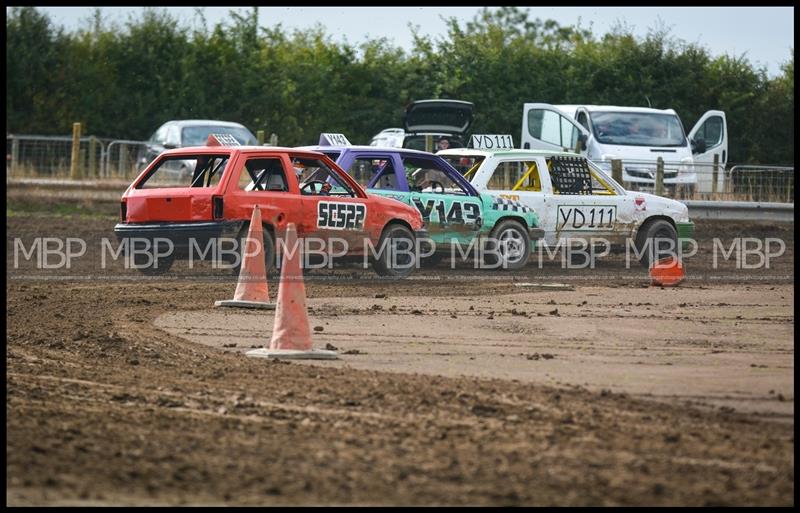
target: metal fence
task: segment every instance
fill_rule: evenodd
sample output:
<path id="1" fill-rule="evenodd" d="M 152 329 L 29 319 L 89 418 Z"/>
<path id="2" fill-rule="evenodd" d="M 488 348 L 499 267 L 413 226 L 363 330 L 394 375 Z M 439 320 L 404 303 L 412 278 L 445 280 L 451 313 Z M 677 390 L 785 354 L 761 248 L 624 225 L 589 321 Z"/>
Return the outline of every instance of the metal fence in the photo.
<path id="1" fill-rule="evenodd" d="M 615 170 L 613 161 L 597 163 L 627 189 L 654 193 L 661 196 L 684 200 L 707 200 L 752 201 L 794 203 L 794 166 L 753 165 L 736 165 L 728 168 L 712 163 L 693 163 L 662 161 L 661 186 L 658 185 L 658 164 L 651 160 L 619 160 L 619 168 Z"/>
<path id="2" fill-rule="evenodd" d="M 7 166 L 7 177 L 15 178 L 24 177 L 89 179 L 108 178 L 132 179 L 142 167 L 146 149 L 146 141 L 118 140 L 89 136 L 80 138 L 78 160 L 74 169 L 72 167 L 72 137 L 60 136 L 8 135 L 6 152 Z"/>

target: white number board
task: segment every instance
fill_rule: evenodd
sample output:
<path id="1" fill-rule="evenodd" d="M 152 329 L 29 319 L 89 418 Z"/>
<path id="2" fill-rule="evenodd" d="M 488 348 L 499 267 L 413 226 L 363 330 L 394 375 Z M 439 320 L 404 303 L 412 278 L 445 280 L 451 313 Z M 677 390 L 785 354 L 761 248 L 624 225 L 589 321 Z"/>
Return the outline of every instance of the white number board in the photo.
<path id="1" fill-rule="evenodd" d="M 350 146 L 351 144 L 344 134 L 338 133 L 323 133 L 320 135 L 319 146 Z"/>
<path id="2" fill-rule="evenodd" d="M 559 205 L 557 212 L 557 221 L 556 232 L 563 231 L 604 230 L 613 229 L 616 221 L 616 205 Z"/>
<path id="3" fill-rule="evenodd" d="M 514 149 L 513 140 L 512 136 L 507 134 L 506 135 L 490 134 L 477 134 L 472 136 L 472 147 L 476 149 L 490 150 L 503 149 Z"/>

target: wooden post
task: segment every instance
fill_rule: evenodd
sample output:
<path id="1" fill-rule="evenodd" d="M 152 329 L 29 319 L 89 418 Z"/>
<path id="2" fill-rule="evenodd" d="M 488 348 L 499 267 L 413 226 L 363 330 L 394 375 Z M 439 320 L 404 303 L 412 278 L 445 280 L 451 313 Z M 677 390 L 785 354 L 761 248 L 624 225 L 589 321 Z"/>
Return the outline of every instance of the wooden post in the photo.
<path id="1" fill-rule="evenodd" d="M 117 169 L 116 176 L 121 177 L 127 178 L 129 174 L 129 171 L 127 163 L 128 157 L 128 149 L 126 144 L 120 142 L 119 147 L 119 151 L 118 164 Z"/>
<path id="2" fill-rule="evenodd" d="M 19 163 L 19 141 L 17 137 L 12 137 L 12 151 L 10 167 L 10 171 L 12 176 L 16 176 L 18 171 Z"/>
<path id="3" fill-rule="evenodd" d="M 717 185 L 718 177 L 719 154 L 714 154 L 713 162 L 712 175 L 712 195 L 713 195 L 712 199 L 716 199 L 715 197 L 717 193 L 718 189 L 718 183 Z"/>
<path id="4" fill-rule="evenodd" d="M 621 159 L 612 159 L 611 162 L 612 174 L 612 178 L 619 184 L 623 187 L 623 168 Z"/>
<path id="5" fill-rule="evenodd" d="M 664 192 L 664 186 L 663 182 L 664 174 L 664 161 L 662 157 L 658 157 L 657 162 L 655 181 L 655 195 L 659 196 L 663 196 Z"/>
<path id="6" fill-rule="evenodd" d="M 81 127 L 81 123 L 73 123 L 72 147 L 71 158 L 70 177 L 73 179 L 78 179 L 80 170 L 80 147 Z"/>
<path id="7" fill-rule="evenodd" d="M 264 145 L 265 135 L 265 131 L 263 130 L 258 130 L 257 133 L 257 143 L 260 147 Z"/>
<path id="8" fill-rule="evenodd" d="M 433 152 L 433 136 L 429 135 L 425 135 L 425 151 L 430 153 Z"/>
<path id="9" fill-rule="evenodd" d="M 88 176 L 91 178 L 97 178 L 97 161 L 96 157 L 97 149 L 97 139 L 95 136 L 91 136 L 89 140 L 88 161 Z"/>

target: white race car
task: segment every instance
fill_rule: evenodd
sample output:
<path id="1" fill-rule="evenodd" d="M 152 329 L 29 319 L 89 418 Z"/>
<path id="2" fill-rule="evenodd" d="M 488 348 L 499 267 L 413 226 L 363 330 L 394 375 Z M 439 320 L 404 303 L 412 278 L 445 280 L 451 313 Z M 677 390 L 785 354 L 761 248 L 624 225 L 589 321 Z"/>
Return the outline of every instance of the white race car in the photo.
<path id="1" fill-rule="evenodd" d="M 442 150 L 437 153 L 467 177 L 477 190 L 501 198 L 517 201 L 535 210 L 545 231 L 546 246 L 555 246 L 563 239 L 582 239 L 589 243 L 604 240 L 616 247 L 633 242 L 641 263 L 647 267 L 660 255 L 678 250 L 678 243 L 693 236 L 694 226 L 688 215 L 688 208 L 680 202 L 646 193 L 627 191 L 591 161 L 574 153 L 513 149 L 507 142 L 511 136 L 484 136 L 474 135 L 472 145 L 481 145 L 481 140 L 492 144 L 482 144 L 502 149 L 483 149 L 465 148 Z"/>

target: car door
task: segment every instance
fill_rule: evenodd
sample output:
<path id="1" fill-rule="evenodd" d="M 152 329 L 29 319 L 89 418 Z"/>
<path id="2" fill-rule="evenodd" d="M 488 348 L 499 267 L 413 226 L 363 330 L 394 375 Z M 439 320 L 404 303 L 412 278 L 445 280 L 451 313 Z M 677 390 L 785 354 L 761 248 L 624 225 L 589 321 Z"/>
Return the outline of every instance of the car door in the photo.
<path id="1" fill-rule="evenodd" d="M 324 242 L 330 249 L 336 252 L 341 251 L 343 246 L 347 248 L 349 252 L 362 250 L 366 237 L 371 237 L 368 233 L 369 199 L 361 196 L 362 192 L 354 188 L 340 173 L 332 161 L 330 167 L 326 161 L 316 157 L 300 155 L 291 155 L 290 165 L 298 179 L 302 209 L 302 229 L 311 239 L 317 239 L 313 243 L 315 248 L 320 248 Z M 325 190 L 327 184 L 329 190 Z"/>
<path id="2" fill-rule="evenodd" d="M 563 239 L 584 240 L 589 241 L 593 238 L 599 241 L 604 239 L 613 244 L 624 243 L 625 239 L 630 236 L 633 226 L 633 215 L 634 207 L 631 199 L 620 186 L 598 169 L 591 166 L 584 157 L 554 156 L 540 160 L 547 170 L 542 177 L 543 196 L 540 217 L 546 232 L 546 241 L 549 245 L 556 244 Z"/>
<path id="3" fill-rule="evenodd" d="M 589 132 L 557 108 L 548 104 L 526 104 L 523 117 L 522 142 L 523 149 L 535 149 L 562 152 L 575 152 L 577 147 L 582 155 L 586 153 L 585 141 L 589 139 Z"/>
<path id="4" fill-rule="evenodd" d="M 282 155 L 266 153 L 242 155 L 236 164 L 235 171 L 231 176 L 226 197 L 226 212 L 229 208 L 231 218 L 249 219 L 254 206 L 259 206 L 263 223 L 269 224 L 275 228 L 276 233 L 283 231 L 289 222 L 299 223 L 302 213 L 296 181 L 292 180 L 291 171 Z M 298 233 L 302 229 L 298 225 Z"/>
<path id="5" fill-rule="evenodd" d="M 421 213 L 428 229 L 428 235 L 438 246 L 447 247 L 453 244 L 469 245 L 480 230 L 484 216 L 482 211 L 483 205 L 479 195 L 456 170 L 439 157 L 428 157 L 415 154 L 403 154 L 401 158 L 409 190 L 410 201 Z"/>
<path id="6" fill-rule="evenodd" d="M 724 171 L 728 155 L 728 139 L 726 117 L 724 111 L 712 110 L 705 113 L 695 125 L 689 135 L 689 140 L 694 142 L 692 146 L 693 158 L 697 175 L 697 184 L 698 192 L 711 192 L 713 188 L 713 163 L 716 155 L 718 159 L 717 191 L 722 191 L 724 183 Z M 696 144 L 702 140 L 705 147 L 703 151 L 698 151 Z"/>

